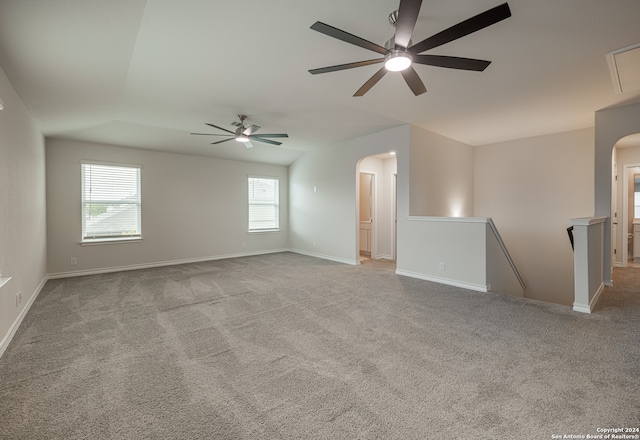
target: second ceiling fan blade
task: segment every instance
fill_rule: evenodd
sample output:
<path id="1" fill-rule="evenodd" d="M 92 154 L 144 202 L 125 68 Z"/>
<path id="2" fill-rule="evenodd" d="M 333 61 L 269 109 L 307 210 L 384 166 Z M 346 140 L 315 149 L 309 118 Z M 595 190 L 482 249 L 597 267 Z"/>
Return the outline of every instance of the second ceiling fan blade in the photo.
<path id="1" fill-rule="evenodd" d="M 431 55 L 415 55 L 413 58 L 413 62 L 421 64 L 447 68 L 476 71 L 483 71 L 492 62 L 484 60 L 465 58 L 447 56 Z"/>
<path id="2" fill-rule="evenodd" d="M 494 24 L 511 16 L 510 8 L 506 2 L 468 19 L 438 33 L 410 47 L 409 50 L 412 54 L 417 54 L 444 44 L 472 33 Z"/>
<path id="3" fill-rule="evenodd" d="M 234 140 L 235 140 L 235 137 L 234 137 L 227 139 L 216 142 L 213 142 L 212 145 L 218 144 L 229 141 Z"/>
<path id="4" fill-rule="evenodd" d="M 422 0 L 401 0 L 398 11 L 398 16 L 396 24 L 396 29 L 394 41 L 395 45 L 400 47 L 406 49 L 409 44 L 419 13 L 421 6 Z"/>
<path id="5" fill-rule="evenodd" d="M 253 141 L 256 141 L 274 145 L 281 145 L 281 142 L 274 141 L 267 139 L 261 137 L 257 135 L 252 135 L 248 137 Z"/>
<path id="6" fill-rule="evenodd" d="M 224 131 L 233 135 L 235 135 L 235 133 L 231 131 L 221 127 L 215 125 L 210 123 L 205 123 L 205 124 L 220 130 Z"/>
<path id="7" fill-rule="evenodd" d="M 356 97 L 361 97 L 371 89 L 387 72 L 387 68 L 383 67 L 373 75 L 353 96 Z"/>
<path id="8" fill-rule="evenodd" d="M 401 72 L 403 77 L 415 96 L 425 93 L 427 90 L 422 81 L 413 67 L 409 67 Z"/>
<path id="9" fill-rule="evenodd" d="M 375 59 L 363 61 L 331 66 L 322 68 L 312 69 L 308 71 L 312 74 L 318 74 L 331 72 L 349 69 L 354 68 L 361 67 L 373 64 L 381 63 L 385 60 L 382 58 L 378 58 L 380 59 Z"/>
<path id="10" fill-rule="evenodd" d="M 265 137 L 284 138 L 288 138 L 288 134 L 284 134 L 280 133 L 282 134 L 260 134 L 255 136 L 261 137 Z"/>
<path id="11" fill-rule="evenodd" d="M 220 134 L 202 133 L 189 133 L 192 135 L 198 135 L 215 136 L 228 136 L 228 134 Z"/>
<path id="12" fill-rule="evenodd" d="M 385 55 L 388 52 L 385 48 L 369 41 L 334 27 L 318 21 L 311 26 L 311 29 L 340 40 L 378 53 Z"/>

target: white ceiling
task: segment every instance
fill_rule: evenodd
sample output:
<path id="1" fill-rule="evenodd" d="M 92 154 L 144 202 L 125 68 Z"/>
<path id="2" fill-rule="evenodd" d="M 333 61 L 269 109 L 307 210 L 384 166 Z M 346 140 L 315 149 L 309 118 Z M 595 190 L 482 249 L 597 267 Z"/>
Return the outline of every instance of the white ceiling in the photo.
<path id="1" fill-rule="evenodd" d="M 513 17 L 426 53 L 485 59 L 493 62 L 484 72 L 469 72 L 426 66 L 415 66 L 429 92 L 415 98 L 398 73 L 387 74 L 365 97 L 355 98 L 351 95 L 381 66 L 376 65 L 312 76 L 309 69 L 379 57 L 374 53 L 308 29 L 316 21 L 321 21 L 381 45 L 394 34 L 386 16 L 398 6 L 399 0 L 243 0 L 227 1 L 205 0 L 0 0 L 0 63 L 46 136 L 176 152 L 272 163 L 289 164 L 305 152 L 402 124 L 412 124 L 474 146 L 593 126 L 595 110 L 639 100 L 640 91 L 616 95 L 607 64 L 606 53 L 640 42 L 640 0 L 509 0 Z M 503 2 L 500 0 L 424 0 L 413 38 L 414 43 Z M 242 112 L 265 133 L 289 133 L 281 148 L 258 143 L 250 150 L 235 142 L 210 145 L 216 138 L 190 136 L 190 132 L 215 132 L 205 122 L 233 129 L 230 124 Z"/>

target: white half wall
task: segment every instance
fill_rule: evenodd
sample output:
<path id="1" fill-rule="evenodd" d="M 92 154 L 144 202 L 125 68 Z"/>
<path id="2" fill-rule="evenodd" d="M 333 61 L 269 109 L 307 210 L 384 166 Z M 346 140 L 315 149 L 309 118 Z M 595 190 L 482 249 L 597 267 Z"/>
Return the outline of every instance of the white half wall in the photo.
<path id="1" fill-rule="evenodd" d="M 3 353 L 25 314 L 46 280 L 46 220 L 45 175 L 45 149 L 44 138 L 36 126 L 31 116 L 2 69 L 0 69 L 0 98 L 4 103 L 4 109 L 0 111 L 0 279 L 12 278 L 0 288 L 0 355 Z M 22 300 L 16 304 L 16 296 L 20 293 Z"/>
<path id="2" fill-rule="evenodd" d="M 55 276 L 60 276 L 99 271 L 203 260 L 288 250 L 288 167 L 117 147 L 57 139 L 48 139 L 46 147 L 47 157 L 47 185 L 48 271 Z M 81 235 L 81 159 L 141 165 L 142 221 L 143 240 L 139 242 L 93 245 L 80 245 Z M 278 177 L 280 184 L 280 232 L 248 233 L 248 198 L 247 179 L 249 175 Z M 70 258 L 77 258 L 77 265 L 70 265 Z"/>
<path id="3" fill-rule="evenodd" d="M 403 249 L 402 258 L 398 257 L 397 274 L 409 276 L 483 292 L 488 291 L 487 276 L 486 232 L 487 226 L 486 219 L 438 217 L 409 217 L 403 227 L 403 234 L 411 238 L 411 245 L 405 245 Z"/>

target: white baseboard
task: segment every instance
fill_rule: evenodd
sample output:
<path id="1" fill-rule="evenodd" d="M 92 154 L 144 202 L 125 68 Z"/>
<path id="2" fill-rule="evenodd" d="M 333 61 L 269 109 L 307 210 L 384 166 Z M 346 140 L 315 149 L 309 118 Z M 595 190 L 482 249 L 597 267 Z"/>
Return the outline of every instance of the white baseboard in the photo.
<path id="1" fill-rule="evenodd" d="M 327 255 L 310 252 L 296 249 L 291 249 L 288 251 L 295 253 L 322 259 L 328 260 L 345 264 L 354 265 L 359 265 L 361 261 L 357 260 L 353 260 L 336 257 Z"/>
<path id="2" fill-rule="evenodd" d="M 387 254 L 378 254 L 376 258 L 376 259 L 387 260 L 394 260 L 392 256 Z"/>
<path id="3" fill-rule="evenodd" d="M 29 310 L 49 278 L 45 276 L 32 295 L 14 322 L 11 326 L 8 333 L 5 336 L 0 343 L 0 356 L 1 358 L 7 348 Z"/>
<path id="4" fill-rule="evenodd" d="M 274 249 L 276 250 L 257 251 L 204 257 L 176 260 L 139 264 L 103 268 L 75 271 L 55 273 L 49 274 L 48 278 L 53 279 L 66 278 L 100 274 L 117 272 L 153 268 L 184 264 L 204 262 L 225 259 L 236 258 L 284 252 L 286 252 L 290 249 Z"/>
<path id="5" fill-rule="evenodd" d="M 577 312 L 585 313 L 590 314 L 593 310 L 599 299 L 605 287 L 605 283 L 601 283 L 599 287 L 594 295 L 590 301 L 588 305 L 576 303 L 574 302 L 573 306 L 573 310 Z"/>
<path id="6" fill-rule="evenodd" d="M 438 283 L 476 291 L 486 293 L 489 291 L 489 286 L 449 279 L 441 278 L 409 271 L 401 270 L 397 269 L 395 273 L 398 275 L 410 277 Z"/>

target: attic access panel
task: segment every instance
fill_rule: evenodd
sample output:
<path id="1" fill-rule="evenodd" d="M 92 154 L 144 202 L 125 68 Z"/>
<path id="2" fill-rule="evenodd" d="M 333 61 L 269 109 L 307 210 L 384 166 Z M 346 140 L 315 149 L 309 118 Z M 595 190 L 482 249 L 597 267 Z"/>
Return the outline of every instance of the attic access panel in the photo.
<path id="1" fill-rule="evenodd" d="M 618 94 L 631 92 L 640 90 L 640 43 L 610 52 L 607 55 L 610 71 L 616 92 Z"/>

